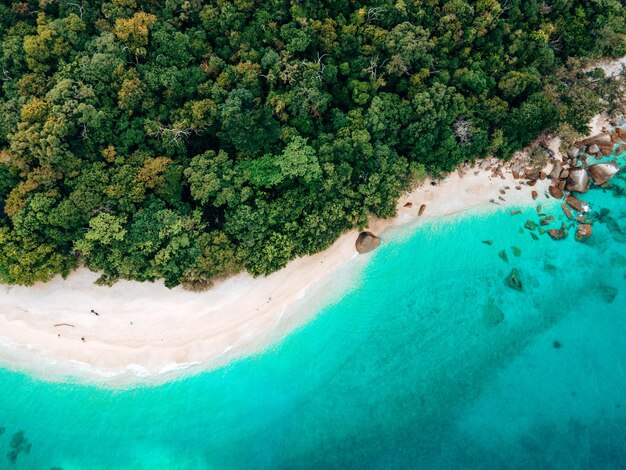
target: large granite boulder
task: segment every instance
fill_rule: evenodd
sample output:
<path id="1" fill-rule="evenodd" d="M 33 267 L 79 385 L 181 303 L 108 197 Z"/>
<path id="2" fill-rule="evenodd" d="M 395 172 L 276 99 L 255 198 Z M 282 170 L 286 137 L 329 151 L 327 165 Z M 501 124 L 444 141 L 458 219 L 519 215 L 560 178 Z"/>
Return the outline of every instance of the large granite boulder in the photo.
<path id="1" fill-rule="evenodd" d="M 558 179 L 560 176 L 561 172 L 563 168 L 562 164 L 560 161 L 556 161 L 552 169 L 549 174 L 550 179 Z"/>
<path id="2" fill-rule="evenodd" d="M 587 172 L 584 168 L 580 167 L 576 167 L 571 169 L 567 178 L 565 189 L 572 192 L 586 193 L 589 189 L 589 177 Z"/>
<path id="3" fill-rule="evenodd" d="M 372 233 L 368 231 L 364 231 L 359 234 L 355 244 L 356 250 L 360 253 L 366 253 L 371 251 L 377 248 L 380 244 L 380 238 Z"/>
<path id="4" fill-rule="evenodd" d="M 611 162 L 594 164 L 588 167 L 588 170 L 592 177 L 594 181 L 597 185 L 602 185 L 609 181 L 619 170 L 618 164 L 614 161 Z"/>

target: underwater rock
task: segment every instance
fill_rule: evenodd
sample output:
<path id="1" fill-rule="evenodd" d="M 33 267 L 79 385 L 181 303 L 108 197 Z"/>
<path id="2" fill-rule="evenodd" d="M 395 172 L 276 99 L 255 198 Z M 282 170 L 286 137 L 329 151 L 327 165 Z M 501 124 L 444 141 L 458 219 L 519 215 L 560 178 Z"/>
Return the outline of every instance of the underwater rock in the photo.
<path id="1" fill-rule="evenodd" d="M 566 202 L 569 206 L 578 211 L 581 212 L 583 211 L 583 206 L 581 201 L 575 196 L 571 194 L 566 197 Z"/>
<path id="2" fill-rule="evenodd" d="M 508 263 L 509 261 L 508 257 L 505 250 L 501 250 L 498 254 L 498 255 L 504 262 Z"/>
<path id="3" fill-rule="evenodd" d="M 484 325 L 488 327 L 492 327 L 496 326 L 501 323 L 504 319 L 504 312 L 496 305 L 490 302 L 484 309 L 482 318 Z"/>
<path id="4" fill-rule="evenodd" d="M 584 168 L 580 167 L 576 167 L 571 169 L 567 179 L 565 189 L 572 192 L 586 193 L 589 188 L 589 177 L 587 172 Z"/>
<path id="5" fill-rule="evenodd" d="M 533 239 L 533 240 L 537 241 L 535 240 L 539 240 L 539 238 L 535 233 L 531 232 L 530 233 L 530 234 Z"/>
<path id="6" fill-rule="evenodd" d="M 520 257 L 522 252 L 521 249 L 515 246 L 511 246 L 511 250 L 512 252 L 515 257 Z"/>
<path id="7" fill-rule="evenodd" d="M 529 219 L 529 220 L 526 221 L 524 227 L 529 230 L 533 231 L 536 230 L 537 226 L 537 224 L 533 221 Z"/>
<path id="8" fill-rule="evenodd" d="M 540 225 L 544 226 L 548 225 L 556 220 L 553 216 L 547 216 L 547 217 L 540 219 Z"/>
<path id="9" fill-rule="evenodd" d="M 559 199 L 563 197 L 564 195 L 563 190 L 557 186 L 550 186 L 548 189 L 549 192 L 552 197 Z"/>
<path id="10" fill-rule="evenodd" d="M 567 236 L 567 232 L 562 228 L 560 229 L 551 229 L 547 231 L 550 237 L 554 240 L 562 240 L 566 238 Z"/>
<path id="11" fill-rule="evenodd" d="M 483 240 L 482 243 L 490 246 L 494 243 L 493 242 L 492 240 Z"/>
<path id="12" fill-rule="evenodd" d="M 567 205 L 563 204 L 562 203 L 561 207 L 564 213 L 569 220 L 573 220 L 573 216 L 571 211 L 569 207 Z"/>
<path id="13" fill-rule="evenodd" d="M 522 211 L 520 210 L 511 210 L 510 213 L 510 215 L 514 216 L 522 213 Z"/>
<path id="14" fill-rule="evenodd" d="M 557 349 L 561 348 L 562 345 L 561 344 L 559 341 L 555 340 L 554 342 L 553 340 L 553 346 L 556 350 Z"/>
<path id="15" fill-rule="evenodd" d="M 611 257 L 611 263 L 612 265 L 621 266 L 626 266 L 626 257 L 622 255 L 619 253 L 613 253 Z"/>
<path id="16" fill-rule="evenodd" d="M 0 437 L 3 433 L 4 435 L 5 429 L 5 428 L 1 426 L 0 427 Z"/>
<path id="17" fill-rule="evenodd" d="M 509 275 L 505 278 L 505 285 L 515 290 L 519 291 L 523 291 L 523 285 L 521 280 L 520 275 L 517 269 L 513 268 Z"/>
<path id="18" fill-rule="evenodd" d="M 418 216 L 422 216 L 426 208 L 426 204 L 422 204 L 419 209 L 418 214 Z"/>
<path id="19" fill-rule="evenodd" d="M 612 303 L 616 297 L 618 293 L 618 289 L 614 287 L 607 285 L 601 285 L 597 287 L 597 288 L 600 295 L 602 299 L 608 303 Z"/>
<path id="20" fill-rule="evenodd" d="M 619 169 L 618 164 L 614 161 L 611 162 L 594 164 L 588 167 L 588 170 L 597 185 L 602 185 L 609 181 L 614 175 L 618 173 Z"/>
<path id="21" fill-rule="evenodd" d="M 24 431 L 20 431 L 13 434 L 10 445 L 11 451 L 7 454 L 7 458 L 11 464 L 15 464 L 18 457 L 21 453 L 29 453 L 31 449 L 31 443 L 26 439 L 24 435 Z"/>
<path id="22" fill-rule="evenodd" d="M 588 240 L 592 233 L 592 226 L 589 224 L 579 224 L 576 230 L 575 235 L 575 239 L 578 241 L 583 241 Z"/>
<path id="23" fill-rule="evenodd" d="M 375 249 L 380 245 L 380 237 L 379 237 L 368 231 L 365 231 L 360 233 L 355 243 L 356 250 L 360 253 L 366 253 Z"/>

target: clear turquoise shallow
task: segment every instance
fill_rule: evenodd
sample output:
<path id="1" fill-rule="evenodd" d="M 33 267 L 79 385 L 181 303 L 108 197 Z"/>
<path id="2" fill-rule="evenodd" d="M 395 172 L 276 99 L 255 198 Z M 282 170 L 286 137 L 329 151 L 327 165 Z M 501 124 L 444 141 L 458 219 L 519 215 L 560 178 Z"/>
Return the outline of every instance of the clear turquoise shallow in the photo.
<path id="1" fill-rule="evenodd" d="M 527 219 L 538 220 L 534 206 L 512 217 L 508 210 L 484 214 L 466 214 L 388 233 L 383 244 L 340 300 L 324 308 L 314 320 L 263 354 L 236 362 L 224 368 L 160 386 L 115 391 L 76 384 L 49 383 L 7 370 L 0 371 L 0 426 L 7 429 L 0 437 L 0 468 L 33 469 L 123 469 L 284 468 L 571 469 L 626 468 L 626 244 L 617 229 L 626 230 L 626 198 L 596 189 L 584 197 L 596 211 L 606 207 L 617 224 L 595 223 L 593 237 L 585 244 L 574 241 L 572 232 L 566 241 L 554 242 L 544 235 L 536 242 L 522 226 Z M 13 433 L 21 430 L 33 446 L 12 465 L 6 458 Z M 503 280 L 513 267 L 519 270 L 525 288 L 521 293 L 506 287 Z M 504 320 L 495 326 L 485 323 L 485 308 L 494 303 L 504 311 Z M 560 207 L 544 199 L 545 212 L 560 217 Z M 617 288 L 617 295 L 612 299 L 603 286 Z M 516 258 L 510 246 L 518 247 L 522 254 Z M 506 249 L 508 264 L 497 255 Z M 493 239 L 492 247 L 480 242 Z"/>

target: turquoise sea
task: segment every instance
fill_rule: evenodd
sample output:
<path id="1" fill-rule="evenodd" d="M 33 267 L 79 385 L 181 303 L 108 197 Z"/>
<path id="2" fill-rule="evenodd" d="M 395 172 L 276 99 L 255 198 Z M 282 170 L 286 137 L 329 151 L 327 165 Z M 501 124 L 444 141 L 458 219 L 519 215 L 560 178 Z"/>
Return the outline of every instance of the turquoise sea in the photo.
<path id="1" fill-rule="evenodd" d="M 386 233 L 382 244 L 359 273 L 344 272 L 350 286 L 339 300 L 325 306 L 315 319 L 264 353 L 215 370 L 159 386 L 114 390 L 69 383 L 50 383 L 4 369 L 0 375 L 0 469 L 263 469 L 267 468 L 564 469 L 626 469 L 626 199 L 619 190 L 596 189 L 583 196 L 596 214 L 592 238 L 585 243 L 575 242 L 572 228 L 567 240 L 557 242 L 542 234 L 535 240 L 523 223 L 540 219 L 533 204 L 515 216 L 503 209 L 485 214 L 467 213 Z M 540 196 L 543 212 L 555 216 L 559 227 L 564 216 L 558 203 Z M 508 288 L 504 281 L 513 268 L 517 269 L 524 290 Z M 626 190 L 623 172 L 614 182 Z"/>

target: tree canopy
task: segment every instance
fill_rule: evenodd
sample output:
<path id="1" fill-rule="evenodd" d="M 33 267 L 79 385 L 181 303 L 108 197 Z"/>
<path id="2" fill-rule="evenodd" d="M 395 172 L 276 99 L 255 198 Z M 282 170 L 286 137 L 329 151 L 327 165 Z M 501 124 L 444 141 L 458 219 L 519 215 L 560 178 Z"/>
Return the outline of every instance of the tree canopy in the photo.
<path id="1" fill-rule="evenodd" d="M 30 285 L 84 265 L 103 274 L 99 282 L 110 284 L 121 278 L 148 281 L 163 279 L 167 285 L 204 289 L 215 279 L 244 270 L 259 276 L 283 267 L 291 258 L 325 249 L 345 230 L 366 224 L 368 215 L 393 216 L 396 198 L 418 175 L 448 172 L 461 162 L 490 154 L 506 159 L 545 129 L 567 124 L 580 131 L 600 105 L 598 76 L 580 72 L 579 59 L 626 54 L 626 7 L 618 0 L 411 0 L 263 0 L 89 0 L 0 1 L 0 282 Z"/>

